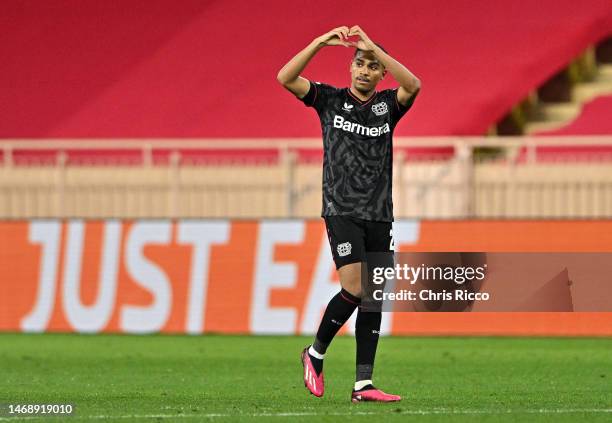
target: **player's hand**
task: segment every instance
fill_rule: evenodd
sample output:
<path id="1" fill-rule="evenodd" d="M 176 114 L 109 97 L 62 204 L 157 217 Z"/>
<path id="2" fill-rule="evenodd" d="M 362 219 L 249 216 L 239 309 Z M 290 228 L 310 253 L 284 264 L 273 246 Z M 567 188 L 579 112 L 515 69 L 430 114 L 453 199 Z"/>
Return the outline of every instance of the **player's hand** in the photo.
<path id="1" fill-rule="evenodd" d="M 359 26 L 355 25 L 356 26 L 351 27 L 348 34 L 349 37 L 353 36 L 357 36 L 359 39 L 356 41 L 349 41 L 349 43 L 352 47 L 356 47 L 360 50 L 369 51 L 373 51 L 376 46 L 375 44 Z"/>
<path id="2" fill-rule="evenodd" d="M 351 45 L 348 41 L 349 33 L 349 29 L 347 26 L 343 26 L 334 29 L 323 35 L 317 38 L 318 42 L 325 45 L 330 46 L 341 45 L 346 47 L 350 47 Z"/>

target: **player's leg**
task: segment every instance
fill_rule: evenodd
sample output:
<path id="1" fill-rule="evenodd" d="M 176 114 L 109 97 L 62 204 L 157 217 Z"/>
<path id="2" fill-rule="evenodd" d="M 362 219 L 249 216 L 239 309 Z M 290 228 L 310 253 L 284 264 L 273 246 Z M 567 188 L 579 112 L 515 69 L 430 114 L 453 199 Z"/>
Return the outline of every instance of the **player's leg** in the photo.
<path id="1" fill-rule="evenodd" d="M 364 230 L 348 218 L 340 216 L 332 216 L 325 219 L 329 241 L 341 284 L 342 289 L 329 301 L 319 326 L 313 343 L 302 352 L 302 361 L 304 365 L 304 381 L 306 386 L 314 395 L 319 396 L 323 395 L 323 359 L 328 347 L 335 336 L 360 303 L 361 275 L 362 262 L 365 257 Z"/>
<path id="2" fill-rule="evenodd" d="M 352 396 L 352 402 L 367 401 L 391 402 L 400 400 L 400 396 L 386 394 L 373 386 L 372 378 L 376 353 L 378 345 L 382 316 L 381 311 L 366 311 L 360 307 L 357 316 L 355 333 L 357 346 L 356 355 L 356 380 Z M 385 260 L 392 266 L 393 261 L 392 226 L 390 222 L 366 222 L 366 251 L 386 254 Z"/>
<path id="3" fill-rule="evenodd" d="M 342 289 L 329 301 L 322 318 L 314 340 L 308 351 L 312 362 L 317 374 L 321 373 L 323 366 L 323 358 L 331 342 L 340 329 L 353 313 L 361 301 L 358 295 L 359 288 L 355 289 L 356 285 L 354 280 L 359 279 L 361 270 L 361 263 L 353 263 L 341 267 L 338 271 L 341 282 Z"/>
<path id="4" fill-rule="evenodd" d="M 322 319 L 313 345 L 315 350 L 319 355 L 323 355 L 334 337 L 342 326 L 350 317 L 360 303 L 361 279 L 361 271 L 362 263 L 365 259 L 365 229 L 358 225 L 350 218 L 342 216 L 331 216 L 325 218 L 327 232 L 334 261 L 337 268 L 341 286 L 341 291 L 330 300 Z"/>

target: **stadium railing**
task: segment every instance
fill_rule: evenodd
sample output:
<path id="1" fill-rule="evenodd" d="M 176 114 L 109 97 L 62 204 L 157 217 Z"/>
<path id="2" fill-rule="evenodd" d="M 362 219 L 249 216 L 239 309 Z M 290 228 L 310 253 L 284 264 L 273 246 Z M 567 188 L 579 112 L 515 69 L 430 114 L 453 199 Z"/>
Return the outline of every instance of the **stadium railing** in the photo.
<path id="1" fill-rule="evenodd" d="M 321 203 L 322 153 L 319 139 L 278 139 L 208 140 L 5 140 L 0 142 L 0 219 L 52 218 L 298 218 L 319 216 Z M 394 204 L 396 218 L 464 219 L 469 218 L 599 218 L 612 216 L 612 136 L 591 137 L 526 137 L 396 138 L 394 145 Z"/>

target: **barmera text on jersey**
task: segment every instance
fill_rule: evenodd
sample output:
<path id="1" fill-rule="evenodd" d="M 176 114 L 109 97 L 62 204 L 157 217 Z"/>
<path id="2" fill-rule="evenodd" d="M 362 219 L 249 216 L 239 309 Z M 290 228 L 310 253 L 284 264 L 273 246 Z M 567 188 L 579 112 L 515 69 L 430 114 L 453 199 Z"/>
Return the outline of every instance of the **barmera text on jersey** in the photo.
<path id="1" fill-rule="evenodd" d="M 390 127 L 388 123 L 385 123 L 384 125 L 376 127 L 369 127 L 353 122 L 346 120 L 341 116 L 335 115 L 333 121 L 333 127 L 335 128 L 365 136 L 376 137 L 386 133 L 390 133 Z"/>

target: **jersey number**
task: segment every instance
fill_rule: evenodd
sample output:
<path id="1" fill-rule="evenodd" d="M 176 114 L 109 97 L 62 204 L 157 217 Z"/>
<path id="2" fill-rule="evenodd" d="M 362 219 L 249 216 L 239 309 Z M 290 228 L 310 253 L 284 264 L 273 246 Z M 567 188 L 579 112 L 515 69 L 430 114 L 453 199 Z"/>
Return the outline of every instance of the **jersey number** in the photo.
<path id="1" fill-rule="evenodd" d="M 391 228 L 390 233 L 390 245 L 389 249 L 390 251 L 394 251 L 394 242 L 393 235 L 393 231 Z"/>

